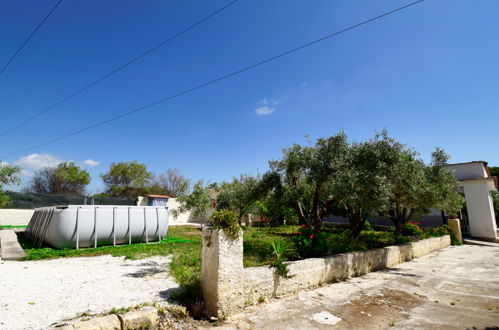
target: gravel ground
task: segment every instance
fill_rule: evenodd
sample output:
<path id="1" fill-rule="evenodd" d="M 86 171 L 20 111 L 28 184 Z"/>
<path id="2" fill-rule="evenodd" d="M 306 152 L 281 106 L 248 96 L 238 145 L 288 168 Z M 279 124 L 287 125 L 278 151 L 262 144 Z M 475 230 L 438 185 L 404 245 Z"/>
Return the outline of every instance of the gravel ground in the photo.
<path id="1" fill-rule="evenodd" d="M 171 259 L 163 257 L 155 257 L 133 261 L 109 256 L 77 258 L 19 262 L 13 261 L 0 261 L 0 329 L 46 329 L 52 324 L 61 320 L 77 316 L 84 312 L 100 313 L 115 308 L 132 306 L 146 302 L 165 302 L 170 292 L 179 286 L 168 275 L 168 266 Z"/>

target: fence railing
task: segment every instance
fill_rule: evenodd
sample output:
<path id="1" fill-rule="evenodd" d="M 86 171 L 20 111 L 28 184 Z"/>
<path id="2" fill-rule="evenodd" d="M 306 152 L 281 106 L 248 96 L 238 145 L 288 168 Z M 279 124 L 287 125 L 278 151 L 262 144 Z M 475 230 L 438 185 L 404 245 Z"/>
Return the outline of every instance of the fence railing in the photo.
<path id="1" fill-rule="evenodd" d="M 6 192 L 12 200 L 12 205 L 8 208 L 21 209 L 33 209 L 41 207 L 47 207 L 61 205 L 136 205 L 136 200 L 132 198 L 95 197 L 89 196 L 84 196 L 61 194 L 40 194 L 16 192 Z"/>

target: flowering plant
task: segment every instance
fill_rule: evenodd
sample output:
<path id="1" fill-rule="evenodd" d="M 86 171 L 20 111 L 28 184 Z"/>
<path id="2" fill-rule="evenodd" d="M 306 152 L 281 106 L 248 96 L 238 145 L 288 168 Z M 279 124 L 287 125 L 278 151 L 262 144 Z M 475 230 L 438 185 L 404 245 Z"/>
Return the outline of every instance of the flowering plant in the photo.
<path id="1" fill-rule="evenodd" d="M 294 242 L 298 253 L 301 258 L 306 258 L 325 255 L 327 248 L 326 239 L 326 235 L 320 230 L 316 230 L 312 227 L 307 225 L 302 225 L 295 234 L 294 238 Z"/>
<path id="2" fill-rule="evenodd" d="M 409 220 L 408 219 L 407 223 L 403 224 L 402 229 L 402 234 L 409 236 L 415 236 L 419 238 L 422 238 L 424 233 L 420 222 L 416 222 Z"/>

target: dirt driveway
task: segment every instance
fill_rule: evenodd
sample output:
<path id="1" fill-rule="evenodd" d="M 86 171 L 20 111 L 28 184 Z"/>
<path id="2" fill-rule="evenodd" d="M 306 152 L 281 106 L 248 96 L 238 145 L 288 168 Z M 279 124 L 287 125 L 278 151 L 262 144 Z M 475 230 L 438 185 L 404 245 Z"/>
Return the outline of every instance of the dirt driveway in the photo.
<path id="1" fill-rule="evenodd" d="M 223 324 L 222 328 L 231 329 L 409 329 L 499 329 L 499 269 L 499 247 L 490 247 L 465 245 L 457 247 L 453 246 L 412 261 L 401 264 L 396 267 L 339 283 L 332 284 L 313 290 L 301 292 L 296 296 L 272 301 L 248 308 L 244 313 Z"/>

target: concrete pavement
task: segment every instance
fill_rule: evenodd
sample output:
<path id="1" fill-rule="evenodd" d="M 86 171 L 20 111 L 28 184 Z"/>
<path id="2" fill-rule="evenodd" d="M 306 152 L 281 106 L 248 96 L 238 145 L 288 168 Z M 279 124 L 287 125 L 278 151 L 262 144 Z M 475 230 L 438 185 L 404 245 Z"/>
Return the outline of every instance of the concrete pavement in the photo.
<path id="1" fill-rule="evenodd" d="M 463 245 L 450 247 L 386 270 L 372 273 L 340 283 L 329 284 L 313 290 L 303 291 L 292 297 L 265 302 L 248 308 L 241 314 L 222 324 L 221 329 L 389 329 L 479 329 L 499 327 L 499 247 Z"/>

